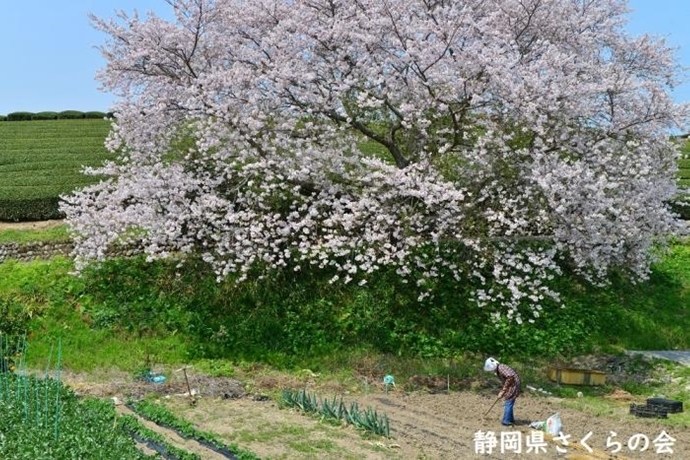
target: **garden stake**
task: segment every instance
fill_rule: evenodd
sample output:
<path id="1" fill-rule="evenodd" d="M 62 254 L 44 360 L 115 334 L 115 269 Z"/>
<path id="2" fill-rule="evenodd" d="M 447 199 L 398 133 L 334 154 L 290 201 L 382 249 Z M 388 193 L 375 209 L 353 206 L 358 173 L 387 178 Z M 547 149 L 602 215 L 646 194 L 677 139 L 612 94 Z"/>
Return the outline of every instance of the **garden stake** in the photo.
<path id="1" fill-rule="evenodd" d="M 56 384 L 55 411 L 55 415 L 54 436 L 56 440 L 59 438 L 60 406 L 60 393 L 59 388 Z M 56 364 L 55 371 L 55 378 L 56 382 L 60 382 L 60 373 L 62 361 L 61 336 L 58 339 Z"/>
<path id="2" fill-rule="evenodd" d="M 185 366 L 177 371 L 182 370 L 184 375 L 186 384 L 188 389 L 188 393 L 190 397 L 192 400 L 192 404 L 196 403 L 195 402 L 195 399 L 193 395 L 192 394 L 191 386 L 190 385 L 186 371 L 187 366 Z"/>
<path id="3" fill-rule="evenodd" d="M 186 368 L 183 368 L 183 372 L 190 397 L 192 396 L 191 388 L 189 382 L 188 377 L 186 372 Z"/>

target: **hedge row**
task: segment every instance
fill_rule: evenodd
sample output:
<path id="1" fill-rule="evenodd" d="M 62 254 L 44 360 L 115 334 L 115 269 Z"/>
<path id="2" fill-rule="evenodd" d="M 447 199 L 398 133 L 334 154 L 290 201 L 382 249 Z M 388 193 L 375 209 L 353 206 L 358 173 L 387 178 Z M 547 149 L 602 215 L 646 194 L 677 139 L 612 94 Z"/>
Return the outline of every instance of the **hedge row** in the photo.
<path id="1" fill-rule="evenodd" d="M 113 112 L 89 111 L 66 110 L 66 111 L 57 112 L 53 111 L 31 112 L 23 111 L 13 112 L 6 115 L 0 115 L 0 121 L 20 121 L 43 120 L 70 119 L 96 119 L 113 118 Z"/>
<path id="2" fill-rule="evenodd" d="M 12 200 L 4 200 L 0 199 L 0 221 L 11 222 L 22 222 L 63 219 L 65 215 L 59 211 L 59 204 L 60 200 L 59 196 Z"/>

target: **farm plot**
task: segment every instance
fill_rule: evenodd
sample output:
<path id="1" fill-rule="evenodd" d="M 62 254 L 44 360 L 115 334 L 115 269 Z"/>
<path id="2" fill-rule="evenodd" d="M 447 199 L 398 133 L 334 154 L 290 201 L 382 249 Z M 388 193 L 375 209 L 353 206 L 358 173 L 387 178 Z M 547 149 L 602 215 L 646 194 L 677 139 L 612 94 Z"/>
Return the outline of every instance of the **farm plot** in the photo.
<path id="1" fill-rule="evenodd" d="M 363 406 L 370 406 L 388 415 L 391 425 L 391 438 L 367 438 L 346 427 L 332 427 L 317 419 L 306 417 L 297 411 L 281 409 L 276 404 L 255 402 L 245 398 L 238 400 L 207 400 L 192 406 L 178 400 L 165 400 L 175 411 L 205 430 L 213 431 L 231 441 L 238 442 L 263 458 L 386 459 L 509 459 L 532 458 L 533 454 L 526 454 L 528 440 L 534 433 L 528 426 L 531 421 L 544 420 L 558 411 L 563 421 L 567 445 L 545 436 L 546 445 L 537 458 L 604 459 L 690 458 L 690 433 L 683 427 L 671 427 L 657 420 L 636 419 L 629 414 L 629 402 L 621 401 L 608 412 L 596 415 L 571 407 L 561 399 L 527 395 L 522 398 L 516 407 L 517 427 L 507 428 L 500 425 L 500 408 L 496 408 L 487 417 L 483 416 L 494 400 L 493 395 L 467 391 L 431 394 L 422 392 L 408 393 L 395 391 L 387 394 L 373 394 L 351 398 Z M 475 437 L 492 431 L 499 440 L 502 435 L 518 432 L 522 445 L 521 452 L 501 452 L 500 444 L 482 454 L 478 451 Z M 674 438 L 672 455 L 657 454 L 654 442 L 664 431 Z M 648 444 L 628 447 L 628 443 L 636 434 L 646 437 Z M 592 433 L 584 442 L 593 450 L 588 452 L 579 441 L 587 436 Z"/>
<path id="2" fill-rule="evenodd" d="M 423 387 L 407 391 L 402 384 L 387 391 L 380 386 L 371 385 L 366 393 L 332 382 L 311 383 L 266 376 L 255 379 L 245 385 L 251 392 L 240 391 L 228 385 L 228 379 L 195 375 L 190 377 L 191 385 L 200 391 L 193 405 L 185 394 L 185 386 L 174 378 L 164 385 L 143 387 L 121 381 L 116 385 L 90 385 L 81 377 L 71 376 L 72 384 L 85 394 L 155 399 L 155 403 L 168 408 L 179 417 L 192 423 L 195 429 L 215 434 L 226 443 L 238 445 L 262 458 L 279 459 L 439 459 L 518 459 L 535 457 L 534 453 L 527 453 L 527 443 L 538 439 L 528 425 L 532 421 L 544 420 L 555 413 L 560 413 L 567 445 L 544 434 L 545 445 L 536 458 L 591 459 L 615 459 L 690 458 L 690 431 L 670 417 L 666 420 L 637 418 L 630 414 L 630 404 L 642 400 L 618 389 L 601 398 L 602 405 L 594 411 L 576 398 L 557 398 L 526 390 L 516 406 L 516 427 L 501 427 L 499 404 L 485 416 L 495 398 L 496 388 L 487 386 L 448 392 L 440 388 Z M 325 399 L 342 394 L 346 403 L 357 402 L 360 407 L 371 407 L 390 419 L 390 438 L 374 436 L 345 424 L 334 424 L 321 417 L 311 416 L 299 410 L 287 407 L 275 399 L 259 397 L 262 393 L 273 393 L 286 385 L 305 388 Z M 490 432 L 498 438 L 512 434 L 521 440 L 521 452 L 500 452 L 500 443 L 485 453 L 478 453 L 478 437 Z M 658 453 L 664 432 L 673 438 L 670 453 Z"/>
<path id="3" fill-rule="evenodd" d="M 75 188 L 96 181 L 93 177 L 84 176 L 81 172 L 82 166 L 96 166 L 109 156 L 103 143 L 110 129 L 110 124 L 107 120 L 89 119 L 69 120 L 21 121 L 0 123 L 0 199 L 7 200 L 49 197 L 68 192 Z"/>

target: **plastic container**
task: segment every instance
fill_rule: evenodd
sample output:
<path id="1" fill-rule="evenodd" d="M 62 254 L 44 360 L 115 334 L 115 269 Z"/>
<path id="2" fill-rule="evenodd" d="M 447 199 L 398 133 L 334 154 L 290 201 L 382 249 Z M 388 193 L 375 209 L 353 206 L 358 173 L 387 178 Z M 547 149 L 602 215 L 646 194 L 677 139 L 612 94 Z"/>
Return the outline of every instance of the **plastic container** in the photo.
<path id="1" fill-rule="evenodd" d="M 654 406 L 646 404 L 642 405 L 638 405 L 633 403 L 634 404 L 630 404 L 630 414 L 638 417 L 653 418 L 667 418 L 667 411 L 659 406 Z"/>
<path id="2" fill-rule="evenodd" d="M 669 413 L 678 413 L 683 412 L 683 402 L 679 401 L 672 400 L 660 398 L 647 398 L 647 405 L 650 406 L 658 407 L 665 410 Z"/>

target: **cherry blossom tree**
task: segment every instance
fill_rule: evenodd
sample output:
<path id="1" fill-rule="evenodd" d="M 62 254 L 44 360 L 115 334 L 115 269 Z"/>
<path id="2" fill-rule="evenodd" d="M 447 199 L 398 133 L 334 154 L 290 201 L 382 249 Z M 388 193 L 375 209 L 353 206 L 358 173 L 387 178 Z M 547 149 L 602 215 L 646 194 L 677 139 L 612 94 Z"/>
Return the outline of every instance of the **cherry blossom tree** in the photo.
<path id="1" fill-rule="evenodd" d="M 65 197 L 62 207 L 74 236 L 77 269 L 105 258 L 113 244 L 136 240 L 149 259 L 196 256 L 211 264 L 220 281 L 231 275 L 240 282 L 251 274 L 326 267 L 338 274 L 331 281 L 364 283 L 383 268 L 396 270 L 400 278 L 418 287 L 420 298 L 430 295 L 439 276 L 476 286 L 474 299 L 498 315 L 521 321 L 538 315 L 544 301 L 559 300 L 549 281 L 566 270 L 604 284 L 612 270 L 625 272 L 636 280 L 644 279 L 655 256 L 680 226 L 667 204 L 677 193 L 674 177 L 677 148 L 669 141 L 669 130 L 684 126 L 688 109 L 674 104 L 669 94 L 679 75 L 673 52 L 661 40 L 649 36 L 631 37 L 625 31 L 628 9 L 622 0 L 169 0 L 176 20 L 122 13 L 112 19 L 91 18 L 95 26 L 109 37 L 101 49 L 107 63 L 99 77 L 105 89 L 117 94 L 116 120 L 106 144 L 118 159 L 88 171 L 108 178 Z"/>

